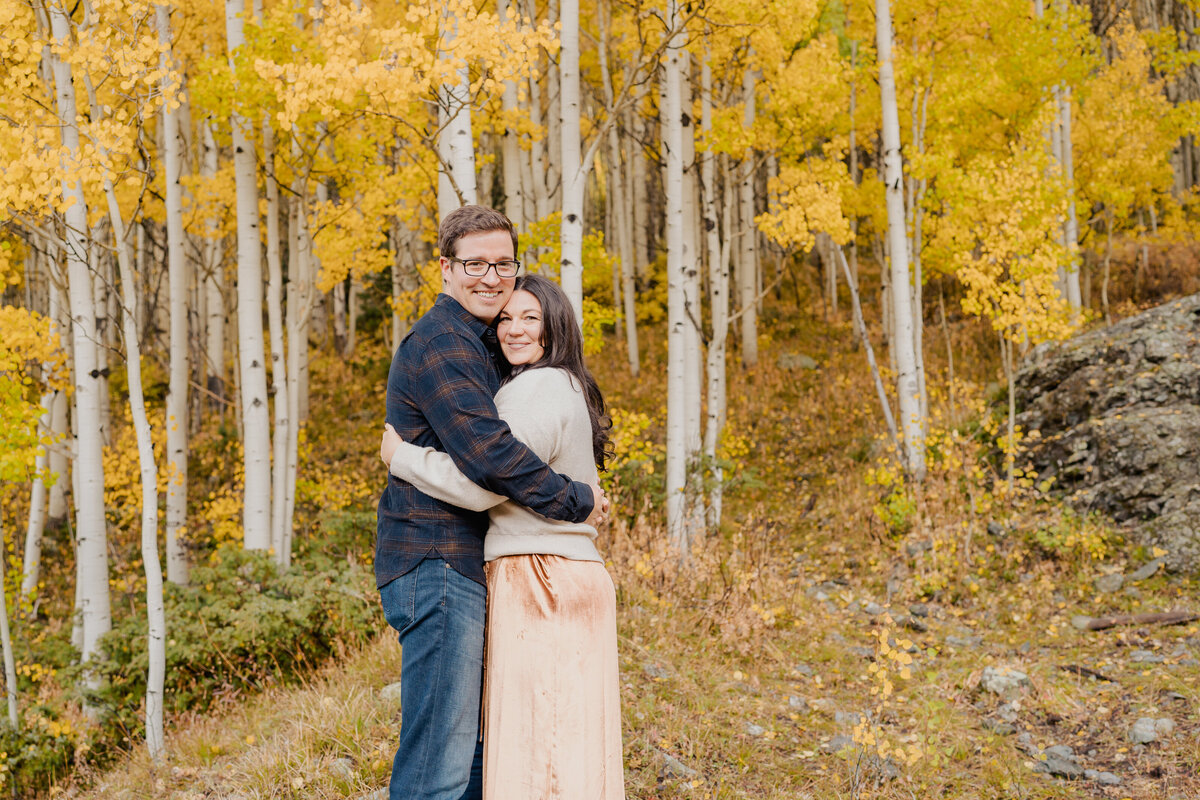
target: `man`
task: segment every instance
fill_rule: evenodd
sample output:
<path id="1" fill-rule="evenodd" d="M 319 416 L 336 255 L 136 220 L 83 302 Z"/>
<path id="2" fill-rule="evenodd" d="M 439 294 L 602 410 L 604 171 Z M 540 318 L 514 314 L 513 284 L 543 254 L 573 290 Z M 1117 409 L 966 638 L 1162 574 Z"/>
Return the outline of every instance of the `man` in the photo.
<path id="1" fill-rule="evenodd" d="M 483 540 L 488 524 L 486 512 L 471 512 L 431 498 L 392 475 L 379 504 L 375 572 L 385 616 L 398 633 L 402 648 L 402 729 L 390 784 L 390 800 L 479 800 L 482 789 L 480 706 L 486 592 L 483 565 Z M 499 387 L 503 362 L 491 324 L 511 295 L 519 269 L 516 231 L 503 213 L 481 206 L 464 206 L 445 216 L 439 231 L 443 292 L 396 349 L 387 384 L 387 420 L 404 440 L 448 452 L 461 471 L 479 485 L 510 498 L 549 518 L 594 524 L 602 520 L 608 504 L 598 487 L 576 482 L 556 473 L 513 436 L 497 415 L 493 398 Z"/>

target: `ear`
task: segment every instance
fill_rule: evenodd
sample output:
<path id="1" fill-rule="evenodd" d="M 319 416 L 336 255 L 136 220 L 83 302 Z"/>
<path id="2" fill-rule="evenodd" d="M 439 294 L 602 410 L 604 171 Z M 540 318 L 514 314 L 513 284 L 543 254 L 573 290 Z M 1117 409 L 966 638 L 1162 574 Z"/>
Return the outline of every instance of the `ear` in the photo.
<path id="1" fill-rule="evenodd" d="M 439 258 L 443 282 L 448 282 L 450 279 L 453 267 L 453 262 L 443 256 Z"/>

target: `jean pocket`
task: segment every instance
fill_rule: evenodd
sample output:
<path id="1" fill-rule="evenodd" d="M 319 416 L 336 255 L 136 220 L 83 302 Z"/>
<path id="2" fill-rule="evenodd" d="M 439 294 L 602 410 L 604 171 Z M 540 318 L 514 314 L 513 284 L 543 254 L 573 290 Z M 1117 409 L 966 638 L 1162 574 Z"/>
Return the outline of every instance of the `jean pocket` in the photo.
<path id="1" fill-rule="evenodd" d="M 388 623 L 398 632 L 402 632 L 413 622 L 415 613 L 415 580 L 418 569 L 414 569 L 394 579 L 380 588 L 381 605 Z"/>

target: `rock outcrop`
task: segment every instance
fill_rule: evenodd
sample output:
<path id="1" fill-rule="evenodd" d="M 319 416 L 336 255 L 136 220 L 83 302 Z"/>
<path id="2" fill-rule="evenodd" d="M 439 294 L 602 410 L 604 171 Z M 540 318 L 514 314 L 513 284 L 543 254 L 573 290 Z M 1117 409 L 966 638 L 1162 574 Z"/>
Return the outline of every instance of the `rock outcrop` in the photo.
<path id="1" fill-rule="evenodd" d="M 1136 542 L 1165 549 L 1168 570 L 1192 572 L 1200 571 L 1200 295 L 1192 295 L 1065 342 L 1038 346 L 1026 358 L 1016 376 L 1017 423 L 1033 436 L 1028 442 L 1033 463 L 1042 478 L 1054 477 L 1054 485 L 1077 509 L 1102 511 L 1127 528 Z"/>

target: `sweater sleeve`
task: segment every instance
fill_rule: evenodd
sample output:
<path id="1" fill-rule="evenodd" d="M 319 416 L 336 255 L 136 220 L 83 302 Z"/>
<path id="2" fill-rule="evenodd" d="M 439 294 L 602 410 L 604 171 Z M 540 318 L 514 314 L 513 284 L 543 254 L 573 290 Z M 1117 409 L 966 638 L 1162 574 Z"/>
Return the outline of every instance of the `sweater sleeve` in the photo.
<path id="1" fill-rule="evenodd" d="M 449 455 L 430 447 L 420 447 L 405 441 L 397 447 L 390 464 L 391 474 L 410 483 L 426 495 L 471 511 L 485 511 L 507 500 L 505 496 L 493 493 L 475 484 L 457 468 Z"/>
<path id="2" fill-rule="evenodd" d="M 573 396 L 571 379 L 564 370 L 550 368 L 534 368 L 523 372 L 503 387 L 496 397 L 498 415 L 508 423 L 513 435 L 551 467 L 559 455 L 571 404 L 578 401 Z"/>

